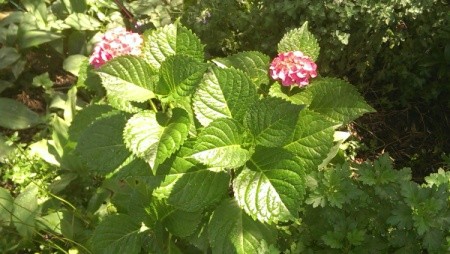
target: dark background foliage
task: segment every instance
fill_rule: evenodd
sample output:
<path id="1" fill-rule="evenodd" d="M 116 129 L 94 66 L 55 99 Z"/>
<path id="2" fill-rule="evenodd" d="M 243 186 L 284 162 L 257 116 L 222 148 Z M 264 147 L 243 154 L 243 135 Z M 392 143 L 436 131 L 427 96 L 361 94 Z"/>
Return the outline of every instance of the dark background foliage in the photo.
<path id="1" fill-rule="evenodd" d="M 448 130 L 450 126 L 448 117 L 450 110 L 450 7 L 447 1 L 436 0 L 364 1 L 299 1 L 289 0 L 277 1 L 263 0 L 229 1 L 210 0 L 210 1 L 191 1 L 191 5 L 186 7 L 182 21 L 198 34 L 207 46 L 207 52 L 214 56 L 226 55 L 244 50 L 259 50 L 273 57 L 276 53 L 276 43 L 287 30 L 308 21 L 310 29 L 318 38 L 321 50 L 318 62 L 320 74 L 345 78 L 356 85 L 370 103 L 377 109 L 378 113 L 366 116 L 355 123 L 355 130 L 372 152 L 363 154 L 370 157 L 388 150 L 399 165 L 412 167 L 418 177 L 434 171 L 442 164 L 442 157 L 450 151 Z"/>

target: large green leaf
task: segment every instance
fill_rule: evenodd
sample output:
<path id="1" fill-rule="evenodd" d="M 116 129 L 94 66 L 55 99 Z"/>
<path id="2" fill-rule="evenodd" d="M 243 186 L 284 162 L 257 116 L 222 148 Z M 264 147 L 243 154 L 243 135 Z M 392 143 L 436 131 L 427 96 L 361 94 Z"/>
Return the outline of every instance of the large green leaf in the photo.
<path id="1" fill-rule="evenodd" d="M 305 179 L 304 174 L 299 167 L 295 155 L 283 149 L 258 147 L 243 171 L 241 171 L 233 183 L 233 188 L 237 202 L 248 214 L 262 222 L 272 222 L 277 223 L 281 221 L 293 220 L 297 215 L 298 208 L 302 202 L 305 191 Z"/>
<path id="2" fill-rule="evenodd" d="M 254 104 L 249 110 L 244 119 L 244 126 L 249 129 L 255 138 L 255 144 L 270 147 L 281 147 L 290 139 L 296 125 L 300 111 L 303 107 L 275 98 L 266 98 Z"/>
<path id="3" fill-rule="evenodd" d="M 232 118 L 239 121 L 242 120 L 249 107 L 255 102 L 257 97 L 256 92 L 256 88 L 249 78 L 241 71 L 233 68 L 223 69 L 213 67 L 210 72 L 206 73 L 195 94 L 193 100 L 193 107 L 197 118 L 202 125 L 206 126 L 216 119 L 223 118 Z"/>
<path id="4" fill-rule="evenodd" d="M 255 253 L 268 253 L 267 246 L 275 244 L 276 240 L 276 232 L 273 228 L 258 221 L 253 220 L 250 216 L 243 212 L 234 200 L 225 200 L 214 212 L 208 227 L 208 234 L 212 248 L 212 253 L 224 253 L 229 254 L 236 253 L 240 254 Z"/>
<path id="5" fill-rule="evenodd" d="M 87 165 L 89 169 L 101 174 L 106 174 L 118 168 L 131 154 L 126 147 L 123 141 L 122 134 L 128 119 L 130 115 L 120 112 L 113 112 L 97 120 L 86 128 L 84 132 L 80 136 L 76 150 L 80 157 Z"/>
<path id="6" fill-rule="evenodd" d="M 204 74 L 208 65 L 197 60 L 197 59 L 184 55 L 175 55 L 173 56 L 169 56 L 161 65 L 159 82 L 155 89 L 155 93 L 176 98 L 184 96 L 189 96 L 193 93 Z"/>
<path id="7" fill-rule="evenodd" d="M 325 116 L 330 120 L 336 123 L 347 123 L 361 116 L 366 113 L 374 112 L 374 109 L 367 104 L 362 96 L 358 92 L 354 86 L 343 80 L 335 78 L 321 78 L 313 81 L 303 94 L 294 95 L 293 97 L 296 102 L 308 105 L 309 109 Z"/>
<path id="8" fill-rule="evenodd" d="M 199 38 L 188 29 L 178 24 L 171 24 L 155 30 L 149 30 L 143 34 L 144 39 L 143 54 L 145 60 L 155 69 L 159 69 L 162 62 L 164 62 L 167 57 L 172 55 L 179 54 L 188 55 L 202 62 L 204 59 L 203 46 L 200 41 Z"/>
<path id="9" fill-rule="evenodd" d="M 193 151 L 193 142 L 187 141 L 179 151 L 161 165 L 158 170 L 158 174 L 162 174 L 166 175 L 165 179 L 159 188 L 154 191 L 154 195 L 160 198 L 167 199 L 168 203 L 179 209 L 190 212 L 200 211 L 209 206 L 219 201 L 227 194 L 230 178 L 229 174 L 222 171 L 216 172 L 203 165 L 200 164 L 190 157 Z"/>
<path id="10" fill-rule="evenodd" d="M 154 98 L 153 90 L 152 77 L 156 74 L 147 63 L 140 58 L 133 56 L 121 56 L 115 58 L 108 62 L 100 68 L 97 71 L 108 94 L 126 101 L 131 101 L 142 102 Z"/>
<path id="11" fill-rule="evenodd" d="M 250 152 L 246 149 L 242 147 L 253 141 L 250 139 L 251 135 L 247 133 L 241 125 L 232 119 L 218 119 L 205 128 L 199 135 L 196 143 L 194 147 L 194 151 L 192 158 L 206 165 L 213 167 L 220 167 L 233 168 L 242 166 L 250 157 Z"/>
<path id="12" fill-rule="evenodd" d="M 39 188 L 35 183 L 31 183 L 17 196 L 14 202 L 14 210 L 12 220 L 18 232 L 22 237 L 30 239 L 34 235 L 36 231 L 36 219 L 40 212 L 40 207 L 37 201 L 38 194 Z"/>
<path id="13" fill-rule="evenodd" d="M 128 215 L 123 214 L 119 214 L 107 217 L 96 227 L 90 240 L 91 246 L 93 253 L 118 254 L 126 253 L 129 254 L 137 254 L 141 253 L 141 249 L 147 228 L 134 218 Z"/>
<path id="14" fill-rule="evenodd" d="M 13 198 L 8 190 L 0 187 L 0 226 L 8 226 L 11 221 L 12 216 L 14 207 L 14 202 Z"/>
<path id="15" fill-rule="evenodd" d="M 254 84 L 258 86 L 261 84 L 269 84 L 269 78 L 268 73 L 270 58 L 266 55 L 260 52 L 254 51 L 250 51 L 248 52 L 242 52 L 229 56 L 225 58 L 218 58 L 213 60 L 219 67 L 223 66 L 230 67 L 234 67 L 243 71 L 248 75 Z"/>
<path id="16" fill-rule="evenodd" d="M 299 118 L 291 139 L 284 147 L 289 151 L 298 156 L 300 160 L 298 167 L 303 171 L 309 172 L 308 171 L 316 169 L 328 155 L 333 146 L 335 124 L 327 120 L 324 116 L 306 109 L 305 109 L 300 112 Z"/>
<path id="17" fill-rule="evenodd" d="M 184 110 L 180 108 L 174 108 L 169 117 L 160 113 L 156 113 L 152 111 L 145 111 L 135 114 L 128 122 L 124 131 L 124 140 L 126 145 L 134 154 L 150 163 L 151 167 L 155 168 L 177 150 L 187 138 L 190 126 L 190 119 L 188 113 Z"/>
<path id="18" fill-rule="evenodd" d="M 5 128 L 14 129 L 12 130 L 26 129 L 34 126 L 42 122 L 38 114 L 31 110 L 23 104 L 15 100 L 7 98 L 0 98 L 0 126 Z"/>
<path id="19" fill-rule="evenodd" d="M 278 52 L 301 51 L 306 55 L 313 59 L 314 61 L 318 58 L 320 50 L 319 44 L 313 34 L 309 32 L 308 27 L 308 22 L 305 22 L 300 28 L 294 29 L 286 33 L 279 43 L 278 46 Z"/>

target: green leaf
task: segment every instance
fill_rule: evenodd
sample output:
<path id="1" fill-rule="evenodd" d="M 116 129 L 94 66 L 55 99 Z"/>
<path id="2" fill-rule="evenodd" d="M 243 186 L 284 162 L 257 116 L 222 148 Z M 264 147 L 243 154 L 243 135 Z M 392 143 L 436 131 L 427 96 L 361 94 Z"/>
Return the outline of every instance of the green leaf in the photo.
<path id="1" fill-rule="evenodd" d="M 71 140 L 78 140 L 79 136 L 84 132 L 87 127 L 91 124 L 98 118 L 105 114 L 114 110 L 115 109 L 108 105 L 92 105 L 82 109 L 81 111 L 77 112 L 69 128 L 69 136 Z"/>
<path id="2" fill-rule="evenodd" d="M 199 135 L 196 143 L 194 147 L 194 153 L 191 157 L 204 164 L 213 167 L 220 167 L 233 168 L 242 166 L 250 157 L 250 152 L 241 146 L 245 145 L 248 141 L 248 135 L 240 124 L 231 119 L 218 119 L 205 128 Z"/>
<path id="3" fill-rule="evenodd" d="M 234 253 L 242 254 L 253 253 L 261 253 L 260 249 L 262 245 L 268 245 L 275 244 L 276 240 L 276 231 L 269 226 L 253 220 L 253 219 L 242 211 L 234 200 L 224 200 L 220 206 L 216 208 L 209 224 L 208 230 L 208 234 L 212 248 L 212 253 L 225 253 L 229 254 Z"/>
<path id="4" fill-rule="evenodd" d="M 320 49 L 319 45 L 316 39 L 313 34 L 309 32 L 308 27 L 308 22 L 305 22 L 300 28 L 294 29 L 286 33 L 281 40 L 278 45 L 278 52 L 300 51 L 311 58 L 314 61 L 316 61 L 319 55 Z"/>
<path id="5" fill-rule="evenodd" d="M 242 52 L 229 56 L 225 58 L 218 58 L 211 60 L 215 63 L 220 67 L 222 66 L 231 67 L 244 71 L 250 78 L 253 83 L 258 86 L 261 84 L 269 84 L 269 79 L 268 74 L 270 58 L 266 55 L 260 52 L 254 51 L 247 52 Z"/>
<path id="6" fill-rule="evenodd" d="M 184 96 L 190 96 L 194 92 L 204 73 L 208 65 L 198 61 L 198 60 L 186 55 L 175 55 L 173 56 L 169 56 L 161 65 L 159 82 L 156 86 L 155 93 L 162 95 L 173 97 L 175 99 Z"/>
<path id="7" fill-rule="evenodd" d="M 151 111 L 145 111 L 135 114 L 128 122 L 124 131 L 124 140 L 126 145 L 134 154 L 150 163 L 151 168 L 155 168 L 177 150 L 187 138 L 190 126 L 190 119 L 188 113 L 184 110 L 180 108 L 176 108 L 172 110 L 172 114 L 169 119 L 161 114 L 157 114 Z"/>
<path id="8" fill-rule="evenodd" d="M 361 116 L 366 113 L 374 112 L 375 110 L 367 104 L 362 96 L 358 92 L 354 86 L 343 80 L 335 78 L 321 78 L 313 81 L 304 92 L 305 93 L 298 96 L 293 96 L 297 103 L 306 104 L 310 110 L 317 112 L 327 117 L 332 122 L 345 124 Z"/>
<path id="9" fill-rule="evenodd" d="M 71 13 L 64 21 L 65 23 L 74 29 L 79 31 L 88 30 L 98 30 L 101 26 L 102 25 L 98 20 L 91 16 L 86 14 L 80 13 Z"/>
<path id="10" fill-rule="evenodd" d="M 66 58 L 63 63 L 63 68 L 64 70 L 69 72 L 76 76 L 78 76 L 80 69 L 83 63 L 87 58 L 86 56 L 78 54 L 74 54 L 76 55 L 71 55 Z"/>
<path id="11" fill-rule="evenodd" d="M 144 59 L 155 69 L 159 69 L 162 62 L 164 62 L 167 57 L 177 54 L 181 54 L 190 56 L 202 62 L 204 59 L 203 46 L 200 41 L 199 38 L 188 29 L 177 24 L 171 24 L 155 30 L 149 30 L 143 34 L 144 39 L 143 54 Z"/>
<path id="12" fill-rule="evenodd" d="M 108 216 L 96 227 L 90 240 L 93 253 L 105 253 L 112 254 L 116 253 L 119 254 L 125 253 L 130 254 L 137 254 L 141 253 L 141 248 L 147 228 L 132 217 L 124 214 L 117 214 L 119 215 Z"/>
<path id="13" fill-rule="evenodd" d="M 178 152 L 162 164 L 158 169 L 158 174 L 162 174 L 166 175 L 165 180 L 158 189 L 154 191 L 154 196 L 167 199 L 168 203 L 179 209 L 190 212 L 200 211 L 222 199 L 228 192 L 230 177 L 227 173 L 222 171 L 216 172 L 200 164 L 190 157 L 193 152 L 192 148 L 193 144 L 191 141 L 187 141 Z"/>
<path id="14" fill-rule="evenodd" d="M 10 88 L 14 86 L 14 83 L 8 81 L 2 80 L 0 80 L 0 94 L 5 90 L 8 88 Z"/>
<path id="15" fill-rule="evenodd" d="M 180 210 L 176 210 L 168 215 L 164 220 L 164 224 L 170 233 L 176 236 L 181 237 L 186 237 L 192 234 L 197 228 L 200 224 L 203 214 L 200 212 L 188 212 Z"/>
<path id="16" fill-rule="evenodd" d="M 344 239 L 345 235 L 340 232 L 328 231 L 327 234 L 322 236 L 321 238 L 324 242 L 327 245 L 334 249 L 340 249 L 344 247 L 343 242 L 344 244 Z"/>
<path id="17" fill-rule="evenodd" d="M 86 11 L 87 9 L 87 7 L 86 0 L 63 0 L 63 4 L 64 4 L 68 12 L 71 13 L 75 12 L 78 13 L 82 13 Z"/>
<path id="18" fill-rule="evenodd" d="M 153 222 L 148 223 L 148 218 L 146 209 L 151 201 L 152 199 L 152 192 L 159 184 L 162 180 L 162 177 L 152 177 L 150 168 L 145 161 L 131 157 L 110 179 L 106 179 L 102 186 L 115 194 L 111 197 L 111 201 L 117 209 L 118 213 L 124 213 L 145 222 L 149 225 Z"/>
<path id="19" fill-rule="evenodd" d="M 14 206 L 14 202 L 13 198 L 8 190 L 1 187 L 0 188 L 0 226 L 9 226 L 10 222 L 11 222 Z"/>
<path id="20" fill-rule="evenodd" d="M 0 134 L 0 163 L 4 163 L 4 159 L 8 158 L 15 150 L 16 148 L 16 144 L 9 142 L 9 138 L 7 138 L 2 134 Z"/>
<path id="21" fill-rule="evenodd" d="M 101 174 L 106 174 L 118 168 L 131 154 L 128 150 L 123 142 L 122 134 L 129 117 L 127 114 L 120 112 L 114 112 L 97 120 L 86 128 L 86 129 L 80 136 L 76 151 L 87 165 L 89 169 Z"/>
<path id="22" fill-rule="evenodd" d="M 234 193 L 239 205 L 252 217 L 262 222 L 276 223 L 295 219 L 297 216 L 298 208 L 302 202 L 305 191 L 305 178 L 304 174 L 298 166 L 299 163 L 294 155 L 282 149 L 258 147 L 243 171 L 241 171 L 234 181 L 233 186 Z"/>
<path id="23" fill-rule="evenodd" d="M 197 118 L 202 125 L 206 126 L 216 119 L 223 118 L 232 118 L 238 121 L 242 120 L 248 109 L 257 100 L 256 88 L 249 78 L 241 71 L 233 68 L 223 69 L 213 67 L 210 72 L 206 73 L 195 94 L 193 100 L 193 107 Z"/>
<path id="24" fill-rule="evenodd" d="M 305 109 L 301 111 L 301 112 L 295 129 L 288 143 L 283 147 L 299 157 L 300 161 L 298 166 L 302 170 L 308 172 L 317 168 L 327 156 L 333 146 L 334 136 L 333 138 L 335 124 L 329 121 L 319 114 Z"/>
<path id="25" fill-rule="evenodd" d="M 52 232 L 56 234 L 61 234 L 61 221 L 63 218 L 64 214 L 61 212 L 54 212 L 38 218 L 37 219 L 37 226 L 39 230 L 43 230 Z"/>
<path id="26" fill-rule="evenodd" d="M 31 183 L 17 196 L 14 202 L 14 210 L 12 218 L 14 225 L 21 236 L 25 238 L 30 239 L 34 234 L 36 230 L 35 227 L 36 219 L 40 212 L 40 207 L 37 202 L 39 187 L 33 183 Z"/>
<path id="27" fill-rule="evenodd" d="M 31 110 L 23 104 L 15 100 L 7 98 L 0 98 L 0 126 L 6 128 L 16 130 L 25 129 L 30 128 L 39 124 L 43 123 L 38 114 Z"/>
<path id="28" fill-rule="evenodd" d="M 0 69 L 6 68 L 18 60 L 21 56 L 18 51 L 14 48 L 10 47 L 5 47 L 0 48 Z"/>
<path id="29" fill-rule="evenodd" d="M 60 34 L 48 31 L 40 30 L 22 30 L 24 29 L 20 30 L 19 29 L 17 41 L 20 49 L 25 49 L 31 47 L 40 45 L 51 41 L 56 40 L 61 38 Z"/>
<path id="30" fill-rule="evenodd" d="M 53 80 L 52 82 L 50 78 L 48 72 L 46 72 L 42 74 L 34 77 L 33 80 L 32 84 L 35 86 L 44 88 L 45 89 L 50 89 L 53 85 Z"/>
<path id="31" fill-rule="evenodd" d="M 125 101 L 130 101 L 143 102 L 155 97 L 152 91 L 154 84 L 151 84 L 152 76 L 156 74 L 147 63 L 140 58 L 133 56 L 120 56 L 109 61 L 99 69 L 97 71 L 108 94 Z"/>
<path id="32" fill-rule="evenodd" d="M 291 137 L 296 125 L 300 111 L 303 107 L 275 98 L 266 98 L 254 104 L 248 111 L 244 119 L 244 126 L 252 133 L 255 138 L 256 144 L 269 147 L 279 147 L 284 145 Z"/>

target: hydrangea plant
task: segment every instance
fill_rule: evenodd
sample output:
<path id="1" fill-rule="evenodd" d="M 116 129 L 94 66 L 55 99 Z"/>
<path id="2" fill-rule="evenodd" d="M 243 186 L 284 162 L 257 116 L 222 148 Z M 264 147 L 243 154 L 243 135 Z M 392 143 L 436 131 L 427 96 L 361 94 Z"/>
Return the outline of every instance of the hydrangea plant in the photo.
<path id="1" fill-rule="evenodd" d="M 213 253 L 249 253 L 280 252 L 276 243 L 278 233 L 284 226 L 297 223 L 304 203 L 308 174 L 327 164 L 338 153 L 336 148 L 342 140 L 336 134 L 339 127 L 373 110 L 364 100 L 353 86 L 341 79 L 317 76 L 315 62 L 319 52 L 319 45 L 304 23 L 302 27 L 288 32 L 278 45 L 279 56 L 272 61 L 270 57 L 259 52 L 243 52 L 223 58 L 205 59 L 202 44 L 197 36 L 180 24 L 173 24 L 154 30 L 148 30 L 142 35 L 143 41 L 139 54 L 132 53 L 112 55 L 92 62 L 106 92 L 106 103 L 90 105 L 77 113 L 69 130 L 69 139 L 76 143 L 75 152 L 91 172 L 105 178 L 101 187 L 111 192 L 110 203 L 115 211 L 103 219 L 93 232 L 90 243 L 93 253 L 140 253 L 141 249 L 165 253 L 175 247 L 175 242 L 183 241 L 201 250 L 211 249 Z M 101 50 L 95 50 L 95 58 Z"/>

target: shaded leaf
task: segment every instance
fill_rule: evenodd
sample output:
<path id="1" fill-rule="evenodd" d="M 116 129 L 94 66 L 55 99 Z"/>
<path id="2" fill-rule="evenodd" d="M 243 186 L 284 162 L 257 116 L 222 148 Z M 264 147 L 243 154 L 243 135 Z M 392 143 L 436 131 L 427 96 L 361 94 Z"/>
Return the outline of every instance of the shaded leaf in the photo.
<path id="1" fill-rule="evenodd" d="M 15 130 L 26 129 L 37 125 L 38 124 L 42 123 L 42 121 L 37 113 L 31 110 L 23 104 L 15 100 L 7 98 L 0 98 L 0 126 L 6 128 Z"/>
<path id="2" fill-rule="evenodd" d="M 1 48 L 0 49 L 0 69 L 6 68 L 7 67 L 17 61 L 21 56 L 18 51 L 14 48 L 10 47 L 5 47 L 5 46 Z"/>
<path id="3" fill-rule="evenodd" d="M 35 234 L 36 230 L 36 219 L 40 212 L 40 207 L 37 202 L 39 187 L 33 183 L 31 183 L 17 196 L 14 202 L 14 210 L 12 220 L 14 225 L 21 236 L 25 238 L 29 239 Z"/>
<path id="4" fill-rule="evenodd" d="M 117 214 L 119 215 L 108 216 L 96 227 L 90 240 L 93 253 L 104 253 L 113 254 L 115 253 L 120 254 L 124 253 L 133 254 L 139 254 L 143 243 L 144 233 L 147 229 L 141 223 L 130 216 L 123 214 Z"/>
<path id="5" fill-rule="evenodd" d="M 242 211 L 234 200 L 224 200 L 221 205 L 216 208 L 209 224 L 208 229 L 208 234 L 213 253 L 237 253 L 241 254 L 254 253 L 261 253 L 260 249 L 262 245 L 268 245 L 275 244 L 276 238 L 276 231 L 269 226 L 253 220 L 253 219 Z"/>
<path id="6" fill-rule="evenodd" d="M 11 221 L 12 216 L 14 207 L 14 200 L 9 191 L 6 189 L 0 187 L 0 225 L 4 226 L 8 226 Z"/>
<path id="7" fill-rule="evenodd" d="M 20 49 L 23 49 L 31 47 L 40 45 L 51 41 L 56 40 L 61 38 L 60 34 L 48 31 L 40 30 L 25 30 L 21 29 L 23 30 L 19 30 L 17 39 L 18 43 Z"/>
<path id="8" fill-rule="evenodd" d="M 76 150 L 80 157 L 87 165 L 89 169 L 101 174 L 106 174 L 118 168 L 131 154 L 125 146 L 123 142 L 122 134 L 129 116 L 122 112 L 114 112 L 110 114 L 98 119 L 93 123 L 87 127 L 83 133 L 81 133 Z"/>
<path id="9" fill-rule="evenodd" d="M 84 132 L 87 127 L 91 124 L 98 118 L 105 114 L 114 110 L 111 106 L 105 105 L 92 105 L 82 109 L 81 111 L 77 112 L 69 128 L 69 136 L 71 140 L 77 140 L 82 133 Z"/>
<path id="10" fill-rule="evenodd" d="M 164 220 L 164 224 L 167 228 L 170 233 L 176 236 L 181 237 L 186 237 L 192 234 L 196 230 L 200 223 L 203 215 L 201 212 L 188 212 L 181 210 L 176 210 L 168 215 Z"/>

